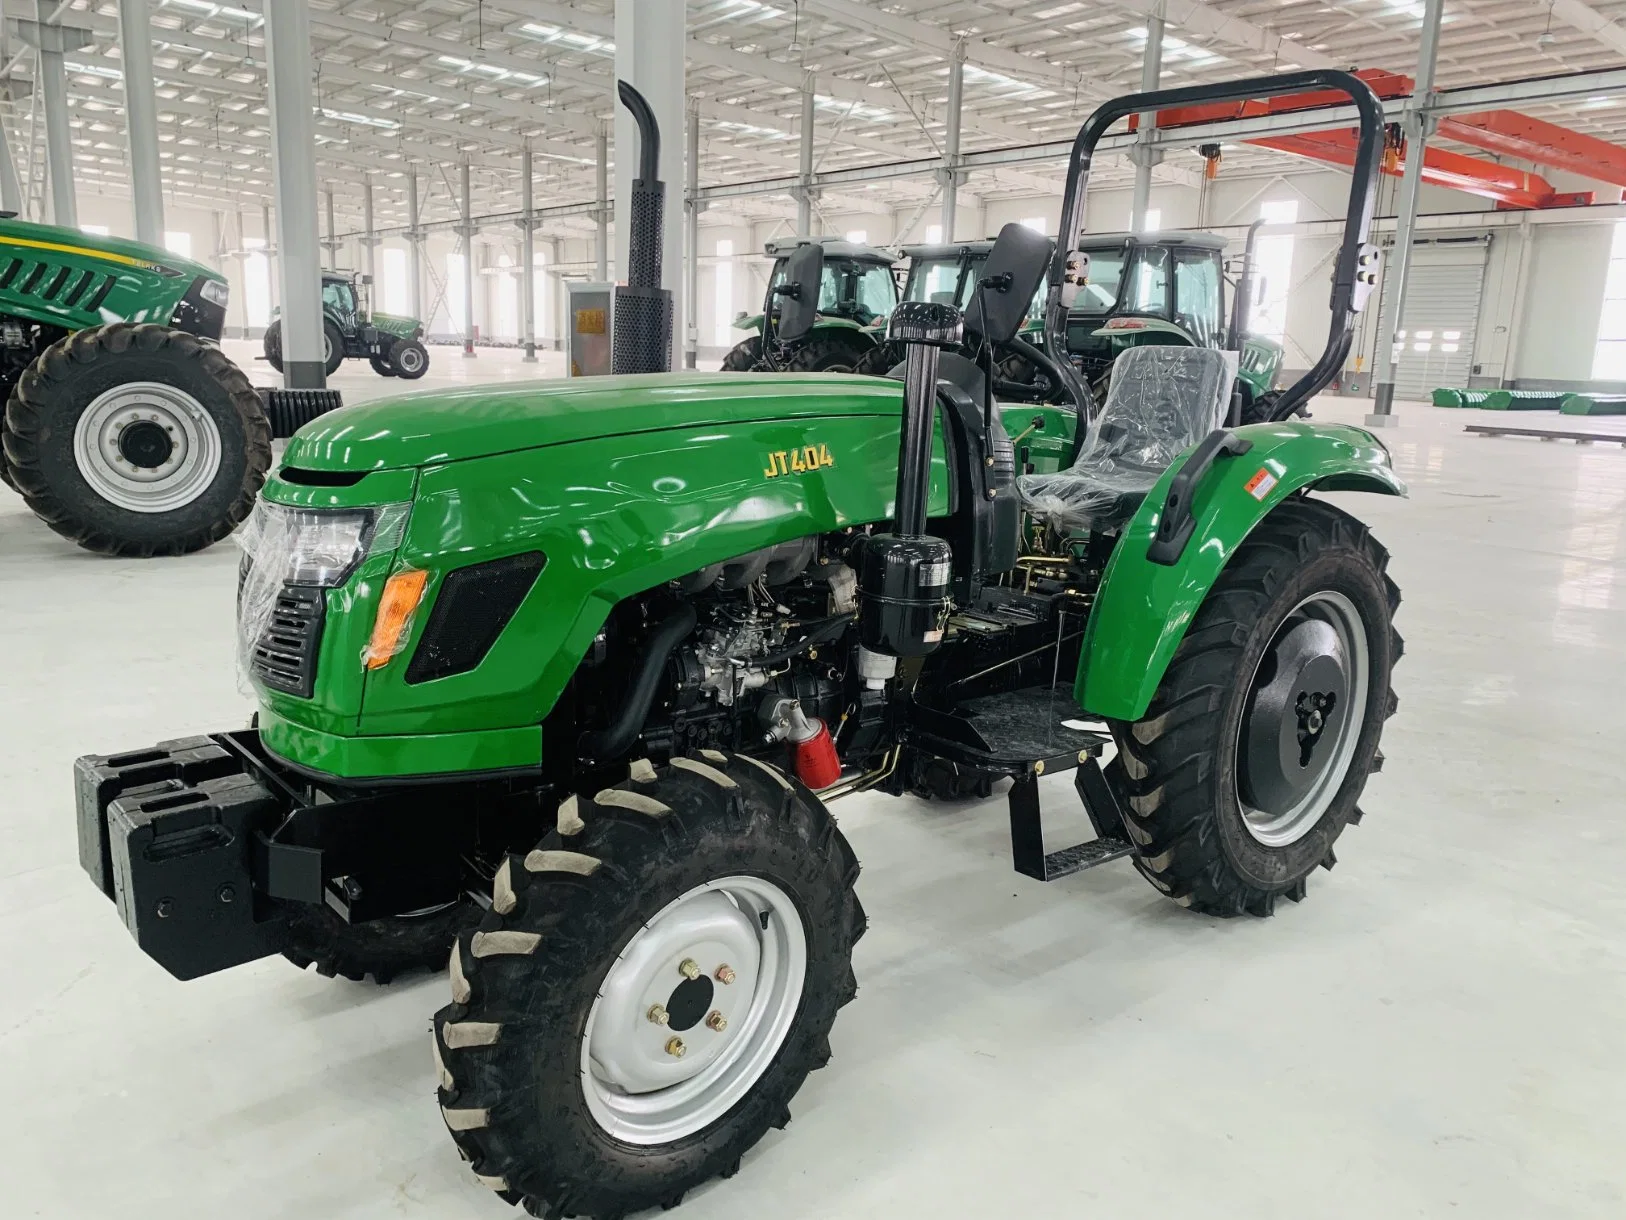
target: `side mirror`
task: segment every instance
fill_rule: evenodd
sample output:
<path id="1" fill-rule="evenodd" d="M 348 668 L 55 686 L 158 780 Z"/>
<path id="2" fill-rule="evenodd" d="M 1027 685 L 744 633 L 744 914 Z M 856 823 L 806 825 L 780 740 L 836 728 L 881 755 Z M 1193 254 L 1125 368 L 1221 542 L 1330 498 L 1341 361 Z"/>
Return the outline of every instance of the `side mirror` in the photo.
<path id="1" fill-rule="evenodd" d="M 822 244 L 810 242 L 796 248 L 787 260 L 784 283 L 774 289 L 778 306 L 777 337 L 781 342 L 798 340 L 811 331 L 814 323 L 822 276 L 824 253 Z"/>
<path id="2" fill-rule="evenodd" d="M 1004 226 L 987 258 L 977 290 L 966 312 L 965 324 L 968 328 L 979 332 L 991 343 L 1007 342 L 1015 337 L 1026 318 L 1029 307 L 1049 266 L 1054 246 L 1050 239 L 1030 228 L 1014 222 Z"/>

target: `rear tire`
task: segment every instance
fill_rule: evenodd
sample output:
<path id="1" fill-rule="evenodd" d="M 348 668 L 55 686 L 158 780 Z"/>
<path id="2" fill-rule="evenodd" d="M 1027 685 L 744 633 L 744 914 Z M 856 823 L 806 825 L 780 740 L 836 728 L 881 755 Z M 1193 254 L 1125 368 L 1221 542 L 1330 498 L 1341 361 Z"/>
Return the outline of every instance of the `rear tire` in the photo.
<path id="1" fill-rule="evenodd" d="M 283 370 L 281 330 L 280 320 L 270 322 L 263 337 L 263 352 L 266 359 L 273 369 L 280 374 Z"/>
<path id="2" fill-rule="evenodd" d="M 429 359 L 427 351 L 423 344 L 415 339 L 399 339 L 391 346 L 389 360 L 395 375 L 405 380 L 416 380 L 424 376 L 429 366 Z"/>
<path id="3" fill-rule="evenodd" d="M 745 372 L 754 370 L 762 358 L 762 342 L 760 336 L 754 335 L 740 342 L 725 355 L 721 365 L 721 371 Z"/>
<path id="4" fill-rule="evenodd" d="M 243 373 L 216 347 L 190 334 L 154 324 L 117 324 L 81 330 L 48 348 L 23 374 L 7 404 L 1 437 L 13 482 L 32 510 L 57 532 L 89 550 L 119 556 L 176 555 L 199 550 L 226 536 L 248 515 L 272 459 L 270 429 L 259 398 Z"/>
<path id="5" fill-rule="evenodd" d="M 329 319 L 324 319 L 323 329 L 324 337 L 324 376 L 332 376 L 339 368 L 345 357 L 344 339 L 339 327 Z"/>
<path id="6" fill-rule="evenodd" d="M 830 1057 L 828 1036 L 838 1009 L 856 995 L 850 954 L 866 923 L 852 886 L 859 869 L 852 851 L 815 795 L 777 770 L 740 756 L 707 750 L 601 792 L 591 800 L 571 800 L 583 827 L 567 839 L 551 833 L 536 852 L 507 858 L 496 877 L 493 908 L 451 956 L 452 1003 L 433 1019 L 440 1105 L 451 1135 L 479 1180 L 534 1216 L 618 1217 L 680 1202 L 685 1192 L 717 1176 L 732 1176 L 745 1152 L 790 1118 L 788 1105 L 809 1074 Z"/>
<path id="7" fill-rule="evenodd" d="M 898 343 L 883 341 L 861 355 L 855 363 L 852 370 L 855 374 L 882 377 L 887 376 L 893 368 L 903 361 L 905 354 L 904 346 Z"/>
<path id="8" fill-rule="evenodd" d="M 1326 503 L 1300 498 L 1280 505 L 1254 530 L 1229 562 L 1191 624 L 1143 719 L 1112 724 L 1120 755 L 1107 772 L 1119 788 L 1138 869 L 1163 893 L 1196 911 L 1223 916 L 1272 914 L 1277 898 L 1303 899 L 1308 873 L 1334 864 L 1333 844 L 1346 825 L 1361 818 L 1356 804 L 1369 774 L 1382 765 L 1378 749 L 1383 723 L 1396 706 L 1389 675 L 1404 646 L 1390 623 L 1400 592 L 1386 574 L 1387 554 L 1360 522 Z M 1322 716 L 1320 688 L 1344 694 Z M 1297 656 L 1312 656 L 1321 669 L 1301 669 Z M 1348 713 L 1357 706 L 1362 714 L 1357 726 Z"/>
<path id="9" fill-rule="evenodd" d="M 387 984 L 400 975 L 444 969 L 457 935 L 477 925 L 483 908 L 467 899 L 421 916 L 394 917 L 351 926 L 329 907 L 301 904 L 292 911 L 279 947 L 284 957 L 302 970 L 314 965 L 318 974 L 361 981 L 370 975 L 378 985 Z"/>
<path id="10" fill-rule="evenodd" d="M 812 337 L 795 349 L 787 362 L 787 370 L 795 372 L 828 372 L 853 373 L 861 357 L 870 349 L 861 347 L 853 339 L 844 336 Z"/>

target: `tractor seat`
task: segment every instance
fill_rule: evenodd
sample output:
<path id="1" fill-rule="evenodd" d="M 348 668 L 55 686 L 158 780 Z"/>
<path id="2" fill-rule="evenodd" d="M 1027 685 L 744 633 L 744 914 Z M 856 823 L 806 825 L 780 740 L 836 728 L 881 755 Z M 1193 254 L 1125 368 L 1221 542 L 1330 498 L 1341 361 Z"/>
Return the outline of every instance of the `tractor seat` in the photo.
<path id="1" fill-rule="evenodd" d="M 1114 362 L 1107 401 L 1100 415 L 1091 423 L 1076 461 L 1070 469 L 1052 474 L 1025 474 L 1017 480 L 1026 511 L 1058 529 L 1103 531 L 1121 528 L 1137 511 L 1148 492 L 1177 457 L 1222 424 L 1235 372 L 1235 354 L 1210 349 L 1145 345 L 1125 350 Z"/>

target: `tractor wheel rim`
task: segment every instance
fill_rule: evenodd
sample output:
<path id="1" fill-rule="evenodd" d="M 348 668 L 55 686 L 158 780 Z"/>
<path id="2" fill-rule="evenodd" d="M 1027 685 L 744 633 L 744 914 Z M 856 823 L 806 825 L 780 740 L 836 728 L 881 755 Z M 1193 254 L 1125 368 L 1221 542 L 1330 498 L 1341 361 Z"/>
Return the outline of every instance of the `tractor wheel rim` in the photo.
<path id="1" fill-rule="evenodd" d="M 96 397 L 77 419 L 74 437 L 74 458 L 79 472 L 94 493 L 120 508 L 139 513 L 161 513 L 176 510 L 196 500 L 213 483 L 222 463 L 223 444 L 219 429 L 210 413 L 191 395 L 171 385 L 154 382 L 128 382 Z"/>
<path id="2" fill-rule="evenodd" d="M 807 944 L 801 916 L 788 894 L 767 879 L 741 875 L 708 882 L 674 900 L 634 934 L 607 973 L 590 1010 L 582 1040 L 580 1079 L 586 1104 L 596 1123 L 614 1138 L 640 1146 L 667 1144 L 699 1131 L 723 1117 L 749 1093 L 772 1064 L 788 1034 L 800 1004 L 806 974 Z"/>
<path id="3" fill-rule="evenodd" d="M 1302 600 L 1283 622 L 1251 678 L 1238 745 L 1237 794 L 1248 834 L 1266 847 L 1281 848 L 1300 841 L 1318 823 L 1339 792 L 1354 757 L 1364 722 L 1370 682 L 1370 657 L 1364 620 L 1354 603 L 1342 593 L 1325 589 Z"/>
<path id="4" fill-rule="evenodd" d="M 399 357 L 398 364 L 402 370 L 410 373 L 418 370 L 422 363 L 419 353 L 414 349 L 409 347 L 403 349 Z"/>

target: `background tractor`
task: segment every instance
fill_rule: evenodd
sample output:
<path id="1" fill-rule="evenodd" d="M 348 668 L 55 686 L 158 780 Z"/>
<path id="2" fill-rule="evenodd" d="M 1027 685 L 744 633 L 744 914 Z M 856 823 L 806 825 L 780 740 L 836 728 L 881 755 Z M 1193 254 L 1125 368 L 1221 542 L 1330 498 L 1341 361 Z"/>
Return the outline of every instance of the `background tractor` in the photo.
<path id="1" fill-rule="evenodd" d="M 857 790 L 953 799 L 1007 781 L 1013 867 L 1039 882 L 1126 857 L 1162 893 L 1197 914 L 1266 916 L 1326 866 L 1382 756 L 1399 595 L 1368 529 L 1319 491 L 1405 492 L 1380 441 L 1361 429 L 1287 420 L 1339 371 L 1375 278 L 1376 249 L 1368 244 L 1385 116 L 1371 90 L 1344 72 L 1312 71 L 1118 98 L 1089 117 L 1073 148 L 1058 245 L 1016 224 L 1001 232 L 967 306 L 911 300 L 893 312 L 888 337 L 905 348 L 901 379 L 791 374 L 653 373 L 414 395 L 314 420 L 293 437 L 244 534 L 238 625 L 241 659 L 259 700 L 256 725 L 78 761 L 75 772 L 81 862 L 147 953 L 183 980 L 275 953 L 348 977 L 448 965 L 451 1000 L 432 1020 L 438 1103 L 450 1136 L 480 1181 L 530 1214 L 617 1217 L 679 1203 L 687 1190 L 734 1171 L 830 1054 L 833 1021 L 857 991 L 851 954 L 868 921 L 854 890 L 860 864 L 826 805 Z M 1352 99 L 1361 125 L 1325 353 L 1256 426 L 1227 427 L 1232 365 L 1212 347 L 1141 346 L 1122 353 L 1101 411 L 1065 350 L 1066 321 L 1087 279 L 1078 249 L 1093 149 L 1111 125 L 1141 111 L 1331 88 Z M 1068 406 L 997 405 L 990 390 L 997 349 L 1016 338 L 1042 280 L 1050 364 L 1070 397 Z M 1094 838 L 1047 851 L 1039 779 L 1069 774 Z M 816 325 L 815 293 L 780 295 L 779 332 L 794 344 Z M 786 284 L 814 283 L 815 248 L 794 255 Z"/>
<path id="2" fill-rule="evenodd" d="M 1086 378 L 1104 398 L 1108 374 L 1118 355 L 1134 347 L 1164 345 L 1222 349 L 1237 352 L 1238 422 L 1257 422 L 1267 417 L 1277 397 L 1275 386 L 1285 356 L 1281 343 L 1249 332 L 1251 305 L 1260 296 L 1252 264 L 1257 225 L 1251 227 L 1243 256 L 1236 268 L 1229 327 L 1226 323 L 1224 238 L 1210 233 L 1171 231 L 1157 233 L 1088 235 L 1081 246 L 1088 259 L 1087 280 L 1067 321 L 1067 349 Z"/>
<path id="3" fill-rule="evenodd" d="M 0 435 L 0 479 L 22 495 L 30 508 L 54 530 L 91 551 L 126 556 L 172 555 L 197 550 L 227 535 L 249 514 L 271 461 L 271 429 L 261 400 L 242 372 L 217 347 L 225 318 L 229 287 L 221 273 L 171 253 L 127 240 L 20 221 L 9 215 L 0 218 L 0 395 L 6 401 Z"/>
<path id="4" fill-rule="evenodd" d="M 418 319 L 376 312 L 371 309 L 372 279 L 354 272 L 323 272 L 322 288 L 325 373 L 331 377 L 345 358 L 366 358 L 377 374 L 413 380 L 423 377 L 428 368 L 428 353 L 421 340 L 425 328 Z M 278 309 L 264 335 L 264 358 L 279 372 L 283 371 L 281 329 Z"/>
<path id="5" fill-rule="evenodd" d="M 734 328 L 758 332 L 737 344 L 724 358 L 722 371 L 852 371 L 861 358 L 884 340 L 886 322 L 899 299 L 892 252 L 835 238 L 801 239 L 767 243 L 764 252 L 775 260 L 761 314 L 737 318 Z M 776 327 L 780 303 L 791 284 L 788 278 L 791 258 L 797 250 L 812 244 L 822 248 L 823 258 L 817 278 L 816 318 L 810 331 L 791 340 Z"/>

